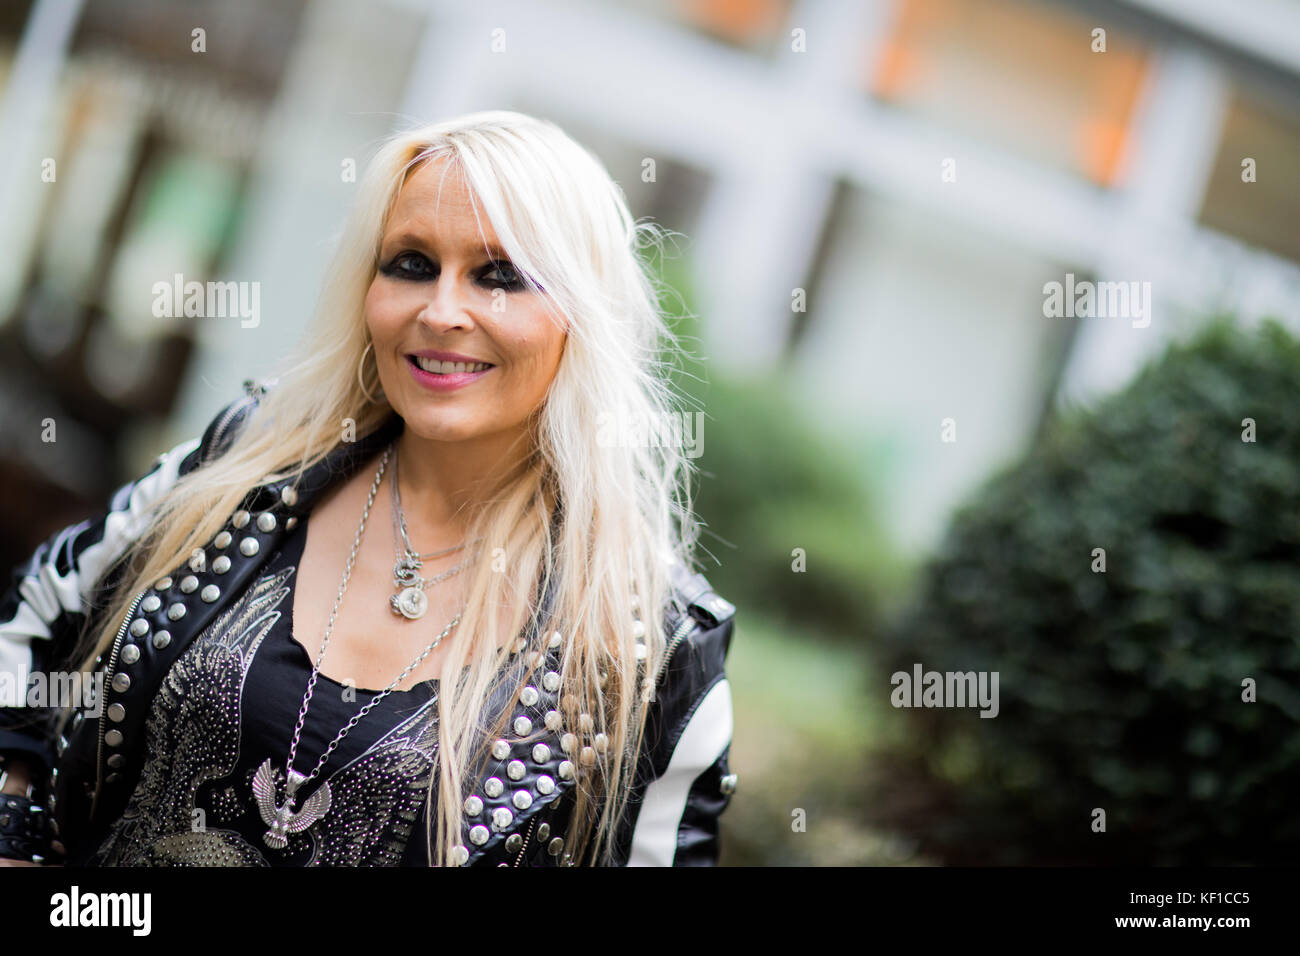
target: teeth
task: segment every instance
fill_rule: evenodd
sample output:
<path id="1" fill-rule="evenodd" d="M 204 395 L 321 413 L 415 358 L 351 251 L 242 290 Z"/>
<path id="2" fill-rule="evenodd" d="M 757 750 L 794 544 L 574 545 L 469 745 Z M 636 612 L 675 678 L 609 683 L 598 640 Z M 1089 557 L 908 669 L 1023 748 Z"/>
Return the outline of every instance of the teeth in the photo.
<path id="1" fill-rule="evenodd" d="M 428 372 L 436 374 L 449 374 L 461 372 L 476 372 L 492 367 L 489 363 L 465 363 L 441 362 L 420 357 L 416 357 L 416 361 L 420 368 Z"/>

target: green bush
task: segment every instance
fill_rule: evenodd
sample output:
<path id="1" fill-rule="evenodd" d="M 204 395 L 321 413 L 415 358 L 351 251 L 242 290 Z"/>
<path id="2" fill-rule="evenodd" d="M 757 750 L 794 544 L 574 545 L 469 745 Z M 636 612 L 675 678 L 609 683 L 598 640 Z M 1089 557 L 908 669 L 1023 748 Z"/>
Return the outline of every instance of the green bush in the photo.
<path id="1" fill-rule="evenodd" d="M 974 710 L 923 708 L 893 710 L 907 738 L 875 793 L 877 813 L 920 838 L 923 850 L 954 863 L 1236 864 L 1295 861 L 1300 825 L 1292 803 L 1300 787 L 1300 482 L 1300 344 L 1275 322 L 1248 333 L 1218 319 L 1192 342 L 1172 347 L 1123 390 L 1089 409 L 1072 409 L 1055 416 L 1039 445 L 1020 464 L 997 475 L 954 519 L 939 553 L 923 571 L 915 598 L 879 649 L 885 675 L 921 663 L 929 671 L 999 671 L 1000 714 L 985 720 Z M 1092 831 L 1094 807 L 1106 811 L 1106 832 Z M 1243 702 L 1243 680 L 1257 684 L 1257 703 Z M 1092 570 L 1095 548 L 1105 550 L 1105 573 Z M 1255 421 L 1256 441 L 1243 440 L 1244 418 Z"/>

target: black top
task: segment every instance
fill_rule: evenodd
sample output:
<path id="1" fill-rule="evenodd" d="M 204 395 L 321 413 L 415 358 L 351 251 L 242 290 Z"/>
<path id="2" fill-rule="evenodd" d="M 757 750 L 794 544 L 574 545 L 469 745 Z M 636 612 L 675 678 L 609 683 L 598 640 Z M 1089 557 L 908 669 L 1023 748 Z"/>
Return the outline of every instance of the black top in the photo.
<path id="1" fill-rule="evenodd" d="M 141 777 L 125 811 L 87 863 L 93 865 L 399 866 L 409 838 L 424 839 L 422 817 L 419 834 L 412 831 L 416 816 L 423 807 L 436 754 L 436 680 L 425 681 L 409 691 L 393 691 L 354 726 L 334 750 L 317 777 L 299 788 L 292 809 L 304 815 L 288 823 L 289 830 L 312 819 L 277 849 L 263 839 L 270 829 L 253 784 L 259 774 L 274 783 L 276 805 L 284 801 L 285 763 L 311 670 L 311 658 L 291 634 L 295 573 L 303 553 L 308 523 L 304 517 L 243 593 L 199 635 L 170 668 L 152 704 L 147 723 L 147 754 Z M 320 674 L 317 679 L 293 767 L 309 776 L 332 739 L 379 691 L 349 688 Z M 322 782 L 329 784 L 329 804 L 322 816 L 306 816 L 321 801 Z M 264 797 L 265 813 L 274 818 L 275 810 Z"/>

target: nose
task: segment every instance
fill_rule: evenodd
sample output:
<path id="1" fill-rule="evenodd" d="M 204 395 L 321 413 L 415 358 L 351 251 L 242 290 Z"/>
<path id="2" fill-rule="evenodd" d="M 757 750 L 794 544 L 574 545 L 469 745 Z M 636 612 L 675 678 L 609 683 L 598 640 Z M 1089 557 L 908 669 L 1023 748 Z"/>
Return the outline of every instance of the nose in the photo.
<path id="1" fill-rule="evenodd" d="M 416 319 L 434 331 L 474 328 L 470 307 L 472 291 L 469 287 L 469 279 L 453 274 L 451 269 L 445 269 L 432 284 L 430 294 Z"/>

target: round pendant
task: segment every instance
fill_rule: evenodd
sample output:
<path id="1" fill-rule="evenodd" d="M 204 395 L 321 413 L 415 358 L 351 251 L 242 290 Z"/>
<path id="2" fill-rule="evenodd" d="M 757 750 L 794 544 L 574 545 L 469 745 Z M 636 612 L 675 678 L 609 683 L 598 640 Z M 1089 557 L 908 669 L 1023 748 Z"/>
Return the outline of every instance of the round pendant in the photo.
<path id="1" fill-rule="evenodd" d="M 426 613 L 428 605 L 427 596 L 421 588 L 409 587 L 404 589 L 401 593 L 393 598 L 394 609 L 408 620 L 414 620 L 420 618 Z"/>

